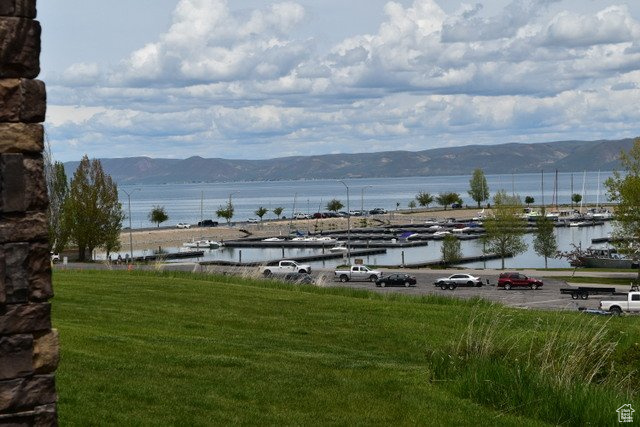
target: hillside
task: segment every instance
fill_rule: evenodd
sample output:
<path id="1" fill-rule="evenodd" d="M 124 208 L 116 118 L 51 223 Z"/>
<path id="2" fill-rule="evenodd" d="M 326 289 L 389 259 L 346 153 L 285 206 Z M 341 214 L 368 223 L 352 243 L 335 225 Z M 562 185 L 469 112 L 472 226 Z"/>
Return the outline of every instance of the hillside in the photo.
<path id="1" fill-rule="evenodd" d="M 519 425 L 610 425 L 615 419 L 615 409 L 624 403 L 640 408 L 637 391 L 638 336 L 640 324 L 632 315 L 615 320 L 575 313 L 509 309 L 481 300 L 465 300 L 436 296 L 414 297 L 393 291 L 385 295 L 346 288 L 287 285 L 279 282 L 233 277 L 127 271 L 66 271 L 55 271 L 54 326 L 60 331 L 61 360 L 57 375 L 60 425 Z"/>
<path id="2" fill-rule="evenodd" d="M 264 160 L 233 160 L 216 158 L 208 159 L 196 156 L 181 160 L 142 157 L 102 159 L 103 167 L 119 184 L 148 184 L 169 183 L 325 179 L 423 176 L 471 174 L 475 168 L 481 168 L 488 174 L 536 172 L 542 170 L 551 171 L 556 169 L 563 172 L 610 170 L 618 167 L 618 158 L 621 150 L 628 150 L 632 145 L 633 139 L 622 140 L 570 141 L 529 144 L 474 145 L 459 147 L 433 149 L 416 152 L 399 151 L 353 154 L 338 154 L 289 157 Z M 75 170 L 78 162 L 65 163 L 68 172 Z"/>

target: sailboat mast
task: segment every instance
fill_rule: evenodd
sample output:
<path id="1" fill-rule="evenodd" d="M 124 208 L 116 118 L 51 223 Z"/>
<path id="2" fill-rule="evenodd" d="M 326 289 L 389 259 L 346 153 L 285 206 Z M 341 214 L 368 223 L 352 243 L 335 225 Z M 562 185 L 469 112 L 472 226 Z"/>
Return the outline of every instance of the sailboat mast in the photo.
<path id="1" fill-rule="evenodd" d="M 600 169 L 598 172 L 598 186 L 597 197 L 596 208 L 599 209 L 599 205 L 600 189 L 601 180 L 600 179 Z"/>
<path id="2" fill-rule="evenodd" d="M 201 198 L 200 209 L 201 225 L 203 221 L 203 191 L 201 191 Z"/>
<path id="3" fill-rule="evenodd" d="M 583 173 L 583 179 L 581 196 L 580 207 L 580 213 L 582 213 L 583 203 L 584 203 L 585 191 L 586 172 L 586 169 Z"/>
<path id="4" fill-rule="evenodd" d="M 544 202 L 544 172 L 542 169 L 541 174 L 541 205 L 544 210 L 545 203 Z"/>
<path id="5" fill-rule="evenodd" d="M 556 168 L 555 174 L 554 189 L 555 209 L 557 212 L 558 210 L 558 171 Z"/>

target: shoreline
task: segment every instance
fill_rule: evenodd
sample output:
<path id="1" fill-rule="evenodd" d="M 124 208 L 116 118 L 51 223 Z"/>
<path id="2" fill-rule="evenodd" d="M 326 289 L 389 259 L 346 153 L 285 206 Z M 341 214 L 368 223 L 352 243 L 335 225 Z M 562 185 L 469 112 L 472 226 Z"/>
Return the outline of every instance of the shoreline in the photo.
<path id="1" fill-rule="evenodd" d="M 237 223 L 231 226 L 224 224 L 214 227 L 195 227 L 187 229 L 167 228 L 131 230 L 131 234 L 134 250 L 153 250 L 159 247 L 180 247 L 183 243 L 196 239 L 209 239 L 219 241 L 239 239 L 248 235 L 262 238 L 281 236 L 288 236 L 291 230 L 298 230 L 302 232 L 324 232 L 339 229 L 347 229 L 348 218 L 324 218 L 322 219 L 293 220 L 289 219 L 272 220 L 256 223 Z M 350 217 L 351 228 L 362 228 L 366 219 L 366 227 L 375 227 L 383 224 L 396 225 L 418 222 L 423 222 L 430 219 L 440 220 L 449 218 L 458 219 L 466 219 L 476 216 L 480 210 L 470 209 L 436 210 L 429 210 L 401 211 L 367 217 Z M 128 252 L 130 229 L 120 231 L 121 252 Z M 491 209 L 485 209 L 485 213 L 490 213 Z M 246 230 L 248 234 L 239 230 Z"/>

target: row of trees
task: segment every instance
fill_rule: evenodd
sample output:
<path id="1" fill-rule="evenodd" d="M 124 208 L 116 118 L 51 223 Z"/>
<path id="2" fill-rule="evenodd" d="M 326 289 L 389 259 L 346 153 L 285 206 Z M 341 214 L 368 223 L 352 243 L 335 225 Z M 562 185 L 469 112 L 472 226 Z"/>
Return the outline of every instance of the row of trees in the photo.
<path id="1" fill-rule="evenodd" d="M 477 203 L 477 207 L 480 208 L 482 203 L 488 201 L 490 197 L 490 193 L 488 184 L 486 178 L 482 169 L 475 169 L 469 182 L 470 188 L 468 192 L 469 196 Z M 459 193 L 440 193 L 435 199 L 438 205 L 442 205 L 446 211 L 448 205 L 455 203 L 463 204 Z M 414 199 L 409 202 L 408 207 L 412 209 L 416 207 L 416 200 L 420 207 L 427 207 L 434 202 L 434 198 L 431 194 L 420 191 Z M 582 196 L 576 193 L 571 195 L 571 202 L 577 204 L 582 201 Z M 533 204 L 536 200 L 531 196 L 526 196 L 524 202 L 528 205 Z"/>
<path id="2" fill-rule="evenodd" d="M 120 248 L 120 233 L 124 216 L 118 197 L 117 186 L 110 176 L 104 173 L 100 161 L 95 159 L 90 161 L 85 154 L 69 183 L 63 164 L 59 162 L 51 162 L 51 158 L 48 154 L 45 168 L 50 201 L 48 210 L 49 222 L 49 236 L 53 251 L 59 252 L 65 249 L 70 243 L 78 247 L 78 260 L 83 261 L 98 247 L 104 248 L 107 254 Z"/>
<path id="3" fill-rule="evenodd" d="M 505 191 L 500 191 L 494 195 L 493 215 L 482 222 L 486 232 L 483 238 L 483 253 L 488 254 L 495 254 L 501 256 L 501 266 L 504 270 L 504 261 L 507 256 L 514 256 L 528 250 L 523 238 L 527 230 L 526 225 L 521 216 L 522 208 L 522 203 L 519 196 L 508 195 Z M 548 258 L 555 257 L 558 247 L 555 235 L 553 222 L 544 215 L 537 223 L 537 229 L 534 241 L 534 249 L 537 254 L 544 257 L 546 269 Z M 454 236 L 447 236 L 443 242 L 442 251 L 442 259 L 445 264 L 454 264 L 461 258 L 460 243 Z"/>

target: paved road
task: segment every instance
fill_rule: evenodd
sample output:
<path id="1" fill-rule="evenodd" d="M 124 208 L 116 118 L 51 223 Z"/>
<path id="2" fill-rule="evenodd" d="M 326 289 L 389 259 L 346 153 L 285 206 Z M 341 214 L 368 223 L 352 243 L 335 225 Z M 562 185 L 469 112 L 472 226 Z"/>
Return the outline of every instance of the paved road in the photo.
<path id="1" fill-rule="evenodd" d="M 380 288 L 369 282 L 353 282 L 341 283 L 334 280 L 332 270 L 315 270 L 313 276 L 322 284 L 326 286 L 342 286 L 357 289 L 365 289 L 383 293 L 389 293 L 394 292 L 415 295 L 433 294 L 463 298 L 479 297 L 504 304 L 508 306 L 527 309 L 576 310 L 580 307 L 591 308 L 597 308 L 601 299 L 621 299 L 621 297 L 601 296 L 594 296 L 587 300 L 573 300 L 570 295 L 561 295 L 559 289 L 567 286 L 566 281 L 550 278 L 556 276 L 570 276 L 572 271 L 553 271 L 517 270 L 523 274 L 539 278 L 544 275 L 544 286 L 536 290 L 526 289 L 513 289 L 508 291 L 495 286 L 500 270 L 464 270 L 465 273 L 476 275 L 483 279 L 484 284 L 489 280 L 490 284 L 479 288 L 471 287 L 459 287 L 454 290 L 442 290 L 434 285 L 435 280 L 440 277 L 446 277 L 461 270 L 436 270 L 422 269 L 420 270 L 397 270 L 416 277 L 418 284 L 414 287 L 390 287 Z M 214 272 L 232 274 L 251 274 L 258 276 L 258 268 L 229 268 L 215 266 L 209 267 L 201 267 L 193 263 L 171 263 L 164 266 L 163 270 L 172 270 L 196 272 Z M 586 270 L 577 270 L 576 276 L 629 278 L 631 280 L 636 277 L 636 273 L 624 273 L 594 272 Z M 72 263 L 64 268 L 78 269 L 126 269 L 126 266 L 107 266 L 103 264 L 80 264 Z M 137 266 L 134 268 L 156 269 L 152 264 L 147 266 Z M 384 274 L 395 272 L 391 270 L 384 270 Z M 62 268 L 59 264 L 56 268 Z"/>

